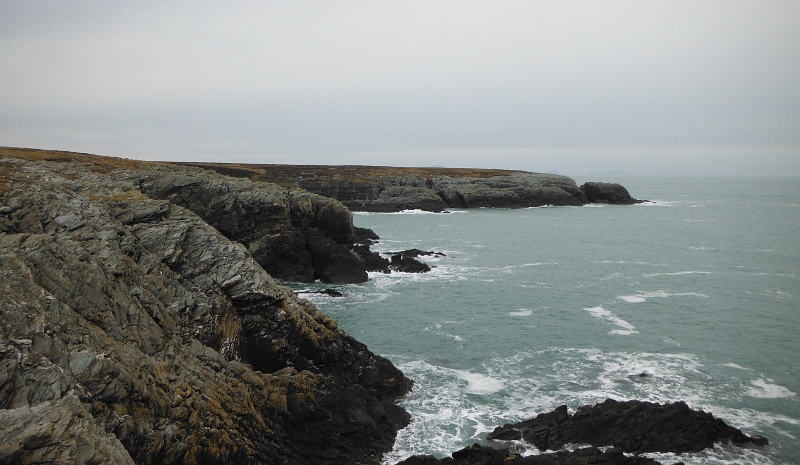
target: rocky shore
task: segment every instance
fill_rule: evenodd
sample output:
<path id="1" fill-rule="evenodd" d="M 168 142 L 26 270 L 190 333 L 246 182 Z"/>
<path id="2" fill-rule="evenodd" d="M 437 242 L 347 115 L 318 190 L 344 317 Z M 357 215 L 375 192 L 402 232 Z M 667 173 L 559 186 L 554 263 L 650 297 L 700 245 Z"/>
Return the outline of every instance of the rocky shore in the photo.
<path id="1" fill-rule="evenodd" d="M 394 402 L 413 386 L 397 368 L 343 331 L 332 319 L 277 281 L 351 283 L 366 282 L 368 271 L 424 272 L 431 269 L 416 258 L 441 253 L 414 249 L 389 253 L 386 259 L 368 248 L 378 238 L 372 231 L 353 227 L 351 209 L 375 211 L 553 205 L 580 205 L 590 202 L 630 204 L 636 202 L 619 184 L 587 183 L 579 188 L 569 177 L 509 171 L 354 167 L 295 167 L 292 173 L 255 166 L 210 165 L 196 166 L 127 160 L 68 152 L 0 148 L 0 439 L 0 463 L 171 464 L 377 464 L 411 417 Z M 474 446 L 440 463 L 499 463 L 518 459 L 512 452 Z M 619 462 L 619 450 L 588 449 L 579 453 L 561 452 L 551 463 L 653 463 L 646 461 Z M 524 441 L 529 427 L 511 425 L 496 432 L 497 439 L 517 431 Z M 439 463 L 433 457 L 416 457 L 407 463 Z M 341 295 L 334 289 L 325 289 L 327 296 Z"/>
<path id="2" fill-rule="evenodd" d="M 521 208 L 547 205 L 560 206 L 577 206 L 591 203 L 631 204 L 640 202 L 630 196 L 622 185 L 607 183 L 587 183 L 578 187 L 574 180 L 566 176 L 508 170 L 434 168 L 408 168 L 357 166 L 263 165 L 247 164 L 194 163 L 190 164 L 232 176 L 296 187 L 337 200 L 353 211 L 392 212 L 417 209 L 438 212 L 453 208 Z"/>
<path id="3" fill-rule="evenodd" d="M 315 263 L 319 249 L 347 243 L 353 236 L 350 214 L 340 203 L 306 192 L 207 173 L 197 169 L 56 152 L 0 149 L 0 426 L 0 463 L 185 464 L 290 464 L 379 463 L 382 454 L 391 448 L 396 432 L 411 419 L 394 401 L 411 389 L 411 382 L 394 366 L 342 331 L 332 319 L 276 281 L 265 268 L 284 278 L 319 276 L 331 265 Z"/>
<path id="4" fill-rule="evenodd" d="M 622 402 L 610 399 L 592 406 L 582 406 L 570 416 L 566 404 L 529 420 L 496 428 L 486 438 L 492 441 L 521 441 L 537 448 L 542 454 L 524 456 L 508 447 L 488 447 L 477 444 L 453 453 L 451 458 L 437 459 L 431 456 L 412 456 L 397 465 L 430 465 L 439 464 L 462 465 L 502 465 L 506 463 L 517 463 L 522 465 L 589 464 L 622 465 L 659 464 L 656 460 L 639 455 L 650 452 L 657 452 L 678 454 L 701 451 L 719 444 L 730 444 L 741 447 L 763 446 L 768 444 L 768 440 L 760 436 L 748 436 L 708 413 L 691 409 L 683 402 L 661 404 L 634 400 Z M 568 444 L 590 446 L 571 450 L 564 449 Z"/>

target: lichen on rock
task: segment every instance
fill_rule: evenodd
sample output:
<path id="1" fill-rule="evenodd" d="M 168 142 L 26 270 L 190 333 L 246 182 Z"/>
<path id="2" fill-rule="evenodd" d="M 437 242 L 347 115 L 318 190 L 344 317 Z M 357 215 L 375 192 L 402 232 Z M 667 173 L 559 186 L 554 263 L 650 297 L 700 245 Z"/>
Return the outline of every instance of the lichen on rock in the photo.
<path id="1" fill-rule="evenodd" d="M 261 183 L 245 187 L 207 178 L 197 169 L 92 164 L 91 159 L 65 162 L 23 160 L 6 154 L 0 160 L 5 189 L 0 192 L 0 430 L 0 463 L 286 463 L 377 463 L 410 418 L 393 400 L 409 391 L 411 382 L 387 360 L 372 353 L 309 302 L 299 298 L 267 273 L 247 246 L 222 233 L 223 225 L 235 225 L 261 238 L 248 217 L 255 204 L 247 198 L 272 199 L 290 224 L 293 204 L 273 190 L 259 194 Z M 336 215 L 312 200 L 297 208 L 295 221 L 333 232 Z M 207 204 L 207 220 L 189 208 L 204 185 L 231 192 Z M 175 193 L 159 197 L 151 186 L 168 181 Z M 229 214 L 214 227 L 209 221 L 219 212 Z M 183 196 L 185 205 L 169 196 Z M 268 212 L 270 203 L 259 203 Z"/>

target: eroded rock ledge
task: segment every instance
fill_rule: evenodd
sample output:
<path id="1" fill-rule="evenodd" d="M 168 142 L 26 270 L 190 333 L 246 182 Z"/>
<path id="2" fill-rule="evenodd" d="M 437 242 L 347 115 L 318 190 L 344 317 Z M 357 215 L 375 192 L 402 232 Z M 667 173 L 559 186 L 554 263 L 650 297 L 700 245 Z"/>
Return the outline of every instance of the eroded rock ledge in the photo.
<path id="1" fill-rule="evenodd" d="M 392 212 L 410 209 L 418 209 L 437 212 L 452 208 L 479 208 L 483 207 L 512 208 L 536 207 L 545 205 L 564 206 L 576 206 L 597 201 L 603 203 L 637 203 L 629 195 L 621 202 L 615 197 L 605 194 L 610 191 L 606 183 L 587 183 L 604 185 L 587 192 L 567 176 L 507 170 L 434 168 L 413 168 L 356 166 L 285 165 L 190 163 L 199 166 L 232 176 L 302 188 L 314 193 L 338 200 L 353 211 Z M 595 191 L 603 193 L 595 196 Z"/>
<path id="2" fill-rule="evenodd" d="M 0 463 L 187 464 L 290 464 L 379 463 L 381 455 L 391 448 L 397 430 L 409 422 L 408 414 L 393 402 L 412 385 L 393 365 L 338 328 L 336 322 L 274 280 L 257 261 L 281 251 L 270 239 L 307 226 L 334 241 L 348 237 L 346 210 L 312 194 L 261 185 L 247 181 L 227 183 L 196 170 L 74 154 L 0 149 Z"/>

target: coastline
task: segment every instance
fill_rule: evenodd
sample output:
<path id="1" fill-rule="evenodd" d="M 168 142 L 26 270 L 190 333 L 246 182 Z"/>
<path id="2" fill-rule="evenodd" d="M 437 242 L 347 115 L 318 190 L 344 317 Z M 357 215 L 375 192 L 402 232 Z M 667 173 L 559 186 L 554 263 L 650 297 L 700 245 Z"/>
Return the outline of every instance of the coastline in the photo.
<path id="1" fill-rule="evenodd" d="M 46 400 L 44 391 L 20 394 L 22 379 L 38 379 L 40 366 L 15 365 L 2 388 L 15 416 L 34 419 L 61 411 L 97 422 L 116 434 L 95 447 L 97 455 L 111 447 L 124 463 L 124 451 L 131 452 L 123 441 L 153 441 L 177 430 L 143 436 L 119 431 L 164 415 L 154 411 L 132 420 L 136 404 L 153 396 L 128 379 L 185 364 L 204 374 L 188 382 L 188 392 L 168 379 L 164 391 L 178 392 L 166 402 L 170 409 L 183 402 L 190 411 L 207 400 L 212 403 L 233 403 L 218 390 L 238 378 L 259 377 L 269 387 L 265 405 L 275 435 L 257 440 L 271 443 L 238 452 L 232 444 L 192 439 L 198 447 L 188 450 L 134 450 L 129 455 L 137 462 L 150 462 L 154 457 L 187 463 L 238 460 L 259 463 L 271 454 L 304 463 L 326 463 L 344 460 L 376 464 L 408 417 L 393 401 L 410 390 L 410 382 L 391 364 L 342 331 L 331 318 L 271 280 L 251 249 L 253 232 L 242 226 L 252 205 L 264 205 L 266 197 L 287 207 L 277 216 L 260 217 L 258 224 L 273 223 L 278 216 L 288 217 L 290 226 L 312 228 L 329 238 L 353 222 L 335 203 L 287 188 L 276 190 L 184 167 L 136 165 L 117 171 L 112 162 L 96 165 L 86 158 L 65 162 L 6 163 L 2 179 L 9 201 L 1 213 L 11 219 L 4 224 L 5 257 L 16 274 L 7 294 L 17 302 L 57 302 L 67 322 L 87 320 L 94 339 L 103 340 L 102 346 L 70 339 L 49 319 L 50 303 L 33 307 L 45 326 L 25 329 L 21 319 L 11 325 L 5 355 L 26 359 L 42 355 L 54 366 L 61 366 L 66 375 L 58 381 L 61 396 Z M 113 222 L 121 254 L 149 264 L 149 272 L 173 273 L 177 281 L 188 280 L 213 301 L 201 313 L 208 323 L 199 326 L 171 311 L 170 296 L 156 294 L 147 283 L 136 282 L 144 293 L 121 303 L 145 311 L 136 317 L 154 321 L 133 335 L 124 322 L 103 320 L 79 296 L 64 281 L 80 281 L 90 270 L 67 259 L 74 251 L 90 263 L 108 261 L 109 252 L 105 243 L 69 250 L 79 236 L 84 241 L 95 231 L 104 241 L 107 221 Z M 34 272 L 27 282 L 25 270 L 57 263 L 34 255 L 42 247 L 63 263 L 62 276 L 49 285 Z M 123 283 L 132 290 L 129 280 L 139 269 L 122 270 L 90 269 L 107 277 L 107 283 Z M 36 202 L 44 211 L 29 211 L 18 190 L 27 188 L 38 197 Z M 225 425 L 224 417 L 214 433 L 242 434 L 242 424 Z M 176 424 L 178 434 L 197 435 L 200 424 Z M 112 388 L 95 378 L 127 371 Z M 54 345 L 70 354 L 66 360 L 42 349 L 42 344 Z M 147 357 L 181 361 L 172 365 L 148 367 Z M 228 376 L 218 387 L 200 383 L 201 378 Z M 305 451 L 308 444 L 320 444 L 348 435 L 318 451 Z M 127 360 L 118 344 L 140 346 Z M 241 392 L 252 399 L 265 394 L 248 388 Z M 180 299 L 202 300 L 199 294 L 187 298 L 185 281 Z M 156 316 L 152 313 L 153 296 L 162 303 Z M 166 328 L 170 335 L 151 337 Z M 220 202 L 222 190 L 232 195 Z M 254 441 L 245 435 L 235 441 Z M 275 419 L 282 408 L 286 417 Z M 344 232 L 344 242 L 354 240 Z M 134 371 L 126 364 L 139 365 Z"/>

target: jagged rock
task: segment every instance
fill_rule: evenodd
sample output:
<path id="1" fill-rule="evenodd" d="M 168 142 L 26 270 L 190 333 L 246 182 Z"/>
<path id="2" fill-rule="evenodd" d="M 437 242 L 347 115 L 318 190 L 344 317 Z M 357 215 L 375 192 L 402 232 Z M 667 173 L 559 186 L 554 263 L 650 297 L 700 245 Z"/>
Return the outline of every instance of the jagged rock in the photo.
<path id="1" fill-rule="evenodd" d="M 532 444 L 541 450 L 557 450 L 568 444 L 589 444 L 596 447 L 613 446 L 629 453 L 662 452 L 671 452 L 675 453 L 694 452 L 713 447 L 716 442 L 732 443 L 738 445 L 764 445 L 768 443 L 767 439 L 759 436 L 750 437 L 733 427 L 705 412 L 692 410 L 683 402 L 664 404 L 636 401 L 619 402 L 609 399 L 602 403 L 579 408 L 573 415 L 569 416 L 566 406 L 561 406 L 552 412 L 541 414 L 533 419 L 514 424 L 508 424 L 495 429 L 486 438 L 497 440 L 523 440 Z"/>
<path id="2" fill-rule="evenodd" d="M 593 447 L 579 449 L 572 451 L 560 451 L 552 453 L 528 456 L 523 456 L 506 449 L 496 449 L 476 444 L 452 453 L 452 457 L 440 459 L 427 455 L 412 456 L 398 463 L 397 465 L 502 465 L 510 464 L 529 465 L 586 465 L 590 464 L 605 465 L 655 465 L 661 463 L 649 458 L 638 456 L 627 456 L 619 449 L 610 448 L 604 451 Z"/>
<path id="3" fill-rule="evenodd" d="M 366 271 L 371 272 L 375 272 L 390 273 L 390 261 L 380 256 L 377 252 L 371 251 L 367 245 L 356 245 L 351 249 L 359 258 L 364 264 Z"/>
<path id="4" fill-rule="evenodd" d="M 152 198 L 167 200 L 174 204 L 190 209 L 230 239 L 244 244 L 259 264 L 274 277 L 288 281 L 311 282 L 317 279 L 330 283 L 361 283 L 368 279 L 362 263 L 347 249 L 354 241 L 352 214 L 340 202 L 295 188 L 286 188 L 245 179 L 236 179 L 191 167 L 160 167 L 146 170 L 131 171 L 127 175 L 138 185 L 138 189 Z"/>
<path id="5" fill-rule="evenodd" d="M 353 243 L 358 244 L 368 245 L 373 243 L 380 239 L 378 235 L 371 229 L 358 227 L 354 227 L 354 236 Z"/>
<path id="6" fill-rule="evenodd" d="M 363 262 L 359 260 L 359 256 L 351 250 L 327 237 L 317 229 L 307 229 L 305 232 L 307 247 L 311 254 L 314 272 L 314 277 L 326 283 L 341 284 L 366 282 L 368 278 L 367 271 Z"/>
<path id="7" fill-rule="evenodd" d="M 625 187 L 617 183 L 593 182 L 587 182 L 580 186 L 581 191 L 585 193 L 588 202 L 593 203 L 600 203 L 626 205 L 641 203 L 644 201 L 633 199 Z"/>
<path id="8" fill-rule="evenodd" d="M 182 190 L 193 182 L 184 168 L 162 168 L 146 174 L 148 167 L 97 163 L 85 157 L 66 163 L 25 161 L 7 156 L 0 158 L 0 463 L 103 463 L 184 464 L 273 463 L 290 464 L 379 463 L 382 453 L 390 449 L 397 432 L 410 418 L 393 400 L 409 391 L 411 383 L 393 365 L 338 328 L 336 322 L 267 274 L 244 245 L 230 240 L 178 201 L 153 199 L 139 190 L 162 174 L 183 195 L 204 196 L 203 189 Z M 227 199 L 207 208 L 225 217 L 217 225 L 248 226 L 251 220 L 235 214 L 273 206 L 247 200 L 259 197 L 256 186 L 238 191 L 234 185 Z M 325 214 L 304 220 L 298 212 L 293 221 L 318 226 L 332 218 Z"/>
<path id="9" fill-rule="evenodd" d="M 443 252 L 425 251 L 418 249 L 414 248 L 406 250 L 397 252 L 384 252 L 384 254 L 389 255 L 400 255 L 408 257 L 415 258 L 421 256 L 433 256 L 442 257 L 446 256 Z"/>
<path id="10" fill-rule="evenodd" d="M 411 273 L 422 273 L 431 271 L 431 267 L 407 255 L 398 254 L 391 257 L 390 268 L 395 271 Z"/>

